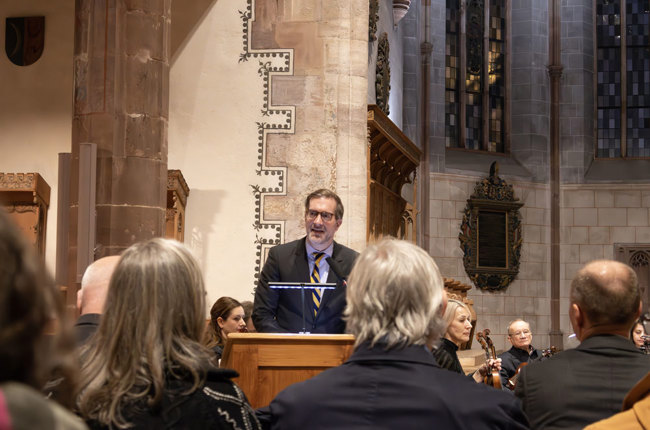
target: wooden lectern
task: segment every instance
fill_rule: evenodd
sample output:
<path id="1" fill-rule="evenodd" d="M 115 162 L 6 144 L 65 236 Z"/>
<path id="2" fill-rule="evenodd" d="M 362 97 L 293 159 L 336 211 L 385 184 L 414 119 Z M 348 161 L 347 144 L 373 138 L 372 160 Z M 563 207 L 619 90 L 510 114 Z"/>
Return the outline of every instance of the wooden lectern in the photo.
<path id="1" fill-rule="evenodd" d="M 278 392 L 290 385 L 308 379 L 329 368 L 340 365 L 353 353 L 354 335 L 301 334 L 231 333 L 228 337 L 219 367 L 235 369 L 240 376 L 234 380 L 243 390 L 252 406 L 256 408 L 268 405 Z"/>

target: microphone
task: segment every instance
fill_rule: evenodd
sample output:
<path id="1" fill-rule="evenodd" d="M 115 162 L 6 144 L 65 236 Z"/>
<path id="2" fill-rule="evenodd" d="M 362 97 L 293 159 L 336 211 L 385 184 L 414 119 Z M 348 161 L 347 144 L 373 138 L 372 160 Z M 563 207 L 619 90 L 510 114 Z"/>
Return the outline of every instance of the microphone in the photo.
<path id="1" fill-rule="evenodd" d="M 343 286 L 347 286 L 347 284 L 346 277 L 341 275 L 343 272 L 339 265 L 330 257 L 327 257 L 326 260 L 329 266 L 329 267 L 333 272 L 342 282 Z"/>

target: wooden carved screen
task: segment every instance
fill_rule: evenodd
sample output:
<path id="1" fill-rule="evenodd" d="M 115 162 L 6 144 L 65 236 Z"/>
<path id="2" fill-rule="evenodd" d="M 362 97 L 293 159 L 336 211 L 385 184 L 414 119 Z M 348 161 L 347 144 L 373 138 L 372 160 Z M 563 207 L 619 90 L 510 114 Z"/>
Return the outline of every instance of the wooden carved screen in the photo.
<path id="1" fill-rule="evenodd" d="M 416 199 L 416 170 L 421 157 L 421 152 L 381 110 L 375 105 L 368 105 L 368 137 L 369 141 L 368 168 L 368 210 L 367 243 L 376 242 L 381 237 L 390 235 L 398 238 L 415 242 L 417 212 Z M 412 185 L 412 197 L 409 201 L 403 197 L 403 188 L 407 183 Z"/>
<path id="2" fill-rule="evenodd" d="M 166 224 L 165 238 L 173 239 L 184 242 L 185 210 L 188 196 L 190 191 L 182 173 L 180 170 L 168 170 L 167 189 Z"/>
<path id="3" fill-rule="evenodd" d="M 4 206 L 25 236 L 43 259 L 45 255 L 45 246 L 47 219 L 47 215 L 50 199 L 50 185 L 37 173 L 0 173 L 0 204 Z"/>
<path id="4" fill-rule="evenodd" d="M 649 289 L 650 283 L 650 244 L 615 244 L 615 254 L 617 260 L 631 266 L 637 274 L 639 285 L 641 292 L 641 298 L 643 302 L 644 312 L 650 310 L 650 293 Z"/>

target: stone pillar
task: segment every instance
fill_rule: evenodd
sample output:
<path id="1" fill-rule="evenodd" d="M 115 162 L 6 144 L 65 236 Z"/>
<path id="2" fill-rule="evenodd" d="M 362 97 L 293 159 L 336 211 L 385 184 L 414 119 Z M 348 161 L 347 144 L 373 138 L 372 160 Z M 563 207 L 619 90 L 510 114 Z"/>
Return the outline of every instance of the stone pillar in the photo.
<path id="1" fill-rule="evenodd" d="M 70 208 L 69 287 L 73 287 L 84 269 L 76 267 L 77 241 L 76 229 L 78 214 L 79 145 L 84 142 L 97 143 L 96 232 L 95 258 L 116 254 L 135 242 L 165 234 L 165 219 L 167 171 L 167 132 L 169 89 L 169 53 L 171 0 L 77 0 L 76 5 L 74 60 L 74 100 Z M 69 288 L 68 304 L 74 303 L 75 288 Z"/>

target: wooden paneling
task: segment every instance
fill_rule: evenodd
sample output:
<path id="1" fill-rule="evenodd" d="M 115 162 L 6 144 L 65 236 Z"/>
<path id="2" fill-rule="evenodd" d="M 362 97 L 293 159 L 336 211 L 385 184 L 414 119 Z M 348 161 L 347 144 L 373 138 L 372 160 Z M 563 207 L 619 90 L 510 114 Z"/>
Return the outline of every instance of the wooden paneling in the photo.
<path id="1" fill-rule="evenodd" d="M 416 237 L 417 203 L 415 198 L 417 194 L 416 179 L 416 170 L 420 162 L 421 152 L 381 110 L 376 105 L 368 105 L 368 170 L 369 174 L 368 183 L 368 211 L 367 240 L 370 244 L 384 236 L 392 236 L 414 242 Z M 402 190 L 405 184 L 413 184 L 413 201 L 407 201 L 402 195 Z"/>
<path id="2" fill-rule="evenodd" d="M 50 198 L 50 187 L 39 173 L 0 173 L 0 204 L 5 207 L 14 221 L 41 257 L 44 258 L 47 220 L 47 214 Z"/>
<path id="3" fill-rule="evenodd" d="M 234 380 L 242 389 L 253 407 L 258 408 L 267 405 L 281 390 L 294 383 L 306 380 L 329 368 L 342 364 L 351 355 L 355 338 L 351 335 L 306 335 L 243 333 L 233 333 L 228 337 L 220 366 L 236 370 L 240 376 Z"/>

